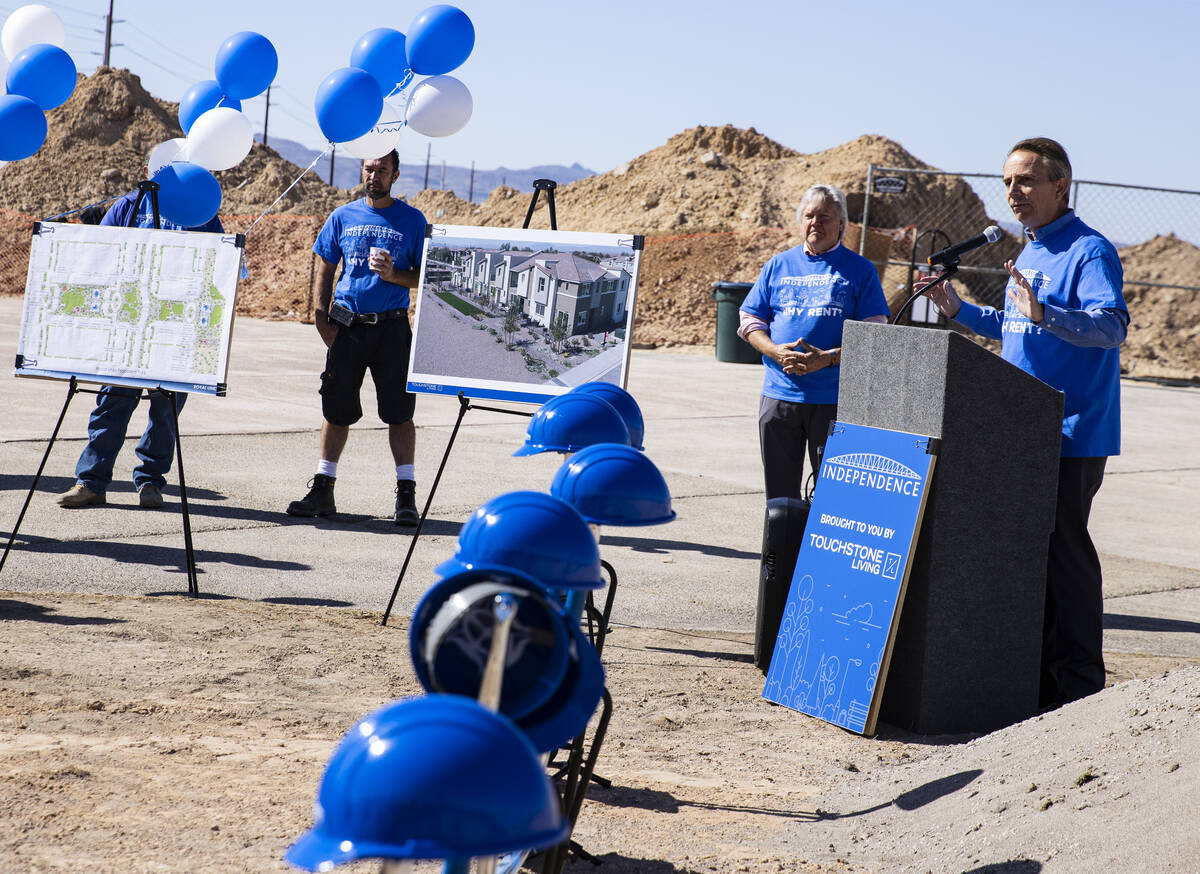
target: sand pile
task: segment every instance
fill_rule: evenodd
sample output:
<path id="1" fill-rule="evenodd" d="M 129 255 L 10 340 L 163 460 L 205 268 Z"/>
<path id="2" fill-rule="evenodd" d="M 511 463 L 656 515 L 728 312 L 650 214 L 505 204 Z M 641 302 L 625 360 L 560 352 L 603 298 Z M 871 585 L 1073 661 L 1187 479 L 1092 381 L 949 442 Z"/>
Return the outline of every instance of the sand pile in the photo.
<path id="1" fill-rule="evenodd" d="M 767 257 L 799 242 L 794 208 L 806 188 L 821 181 L 836 184 L 846 192 L 850 219 L 862 216 L 868 166 L 932 170 L 894 141 L 870 134 L 820 152 L 800 154 L 748 128 L 695 126 L 607 173 L 561 186 L 554 192 L 559 229 L 647 235 L 639 282 L 634 343 L 653 346 L 708 344 L 714 341 L 713 281 L 753 281 Z M 129 71 L 100 68 L 92 77 L 82 78 L 71 100 L 49 114 L 50 135 L 38 155 L 0 169 L 0 293 L 20 293 L 24 287 L 32 220 L 127 191 L 136 185 L 146 152 L 158 142 L 181 135 L 174 104 L 151 97 Z M 326 214 L 356 193 L 331 187 L 310 173 L 250 233 L 247 248 L 251 277 L 239 286 L 238 313 L 259 317 L 308 318 L 312 271 L 311 244 Z M 993 221 L 970 186 L 957 176 L 909 175 L 906 192 L 872 195 L 865 253 L 871 260 L 899 262 L 880 270 L 884 289 L 894 309 L 904 299 L 909 275 L 907 264 L 918 227 L 934 222 L 953 240 L 965 239 Z M 1196 343 L 1200 292 L 1130 285 L 1126 288 L 1134 323 L 1122 359 L 1131 375 L 1200 380 L 1200 344 Z M 218 175 L 225 192 L 221 215 L 229 230 L 243 231 L 300 175 L 301 169 L 258 143 L 242 165 Z M 521 228 L 531 196 L 502 185 L 482 204 L 472 204 L 445 190 L 424 190 L 410 199 L 432 223 Z M 1178 239 L 1161 237 L 1123 251 L 1127 279 L 1200 286 L 1200 250 Z M 970 299 L 1001 304 L 1001 281 L 965 274 L 959 287 Z M 994 265 L 1018 253 L 1022 242 L 1007 234 L 1004 240 L 964 259 Z M 549 209 L 543 193 L 530 227 L 549 228 Z M 851 224 L 845 243 L 857 250 L 861 229 Z"/>
<path id="2" fill-rule="evenodd" d="M 1170 235 L 1156 237 L 1143 243 L 1120 250 L 1126 280 L 1125 295 L 1131 316 L 1129 335 L 1122 349 L 1122 363 L 1131 375 L 1186 380 L 1200 380 L 1200 291 L 1134 284 L 1138 281 L 1166 284 L 1200 286 L 1200 248 Z"/>
<path id="3" fill-rule="evenodd" d="M 928 168 L 891 139 L 870 134 L 826 151 L 805 155 L 792 151 L 753 130 L 725 127 L 695 127 L 674 136 L 667 143 L 604 174 L 579 180 L 555 190 L 558 225 L 563 230 L 651 234 L 718 232 L 794 225 L 795 207 L 804 191 L 815 183 L 834 183 L 847 192 L 849 216 L 861 217 L 867 164 L 912 168 Z M 987 221 L 982 202 L 961 179 L 935 176 L 912 177 L 906 193 L 871 199 L 872 226 L 891 227 L 903 224 L 901 217 L 926 211 L 933 204 L 954 206 L 955 218 L 944 228 L 954 239 L 976 233 Z M 447 192 L 421 192 L 410 201 L 425 211 L 432 195 L 443 216 L 429 215 L 431 221 L 520 228 L 529 204 L 529 196 L 501 187 L 482 205 L 474 205 Z M 549 216 L 544 194 L 531 221 L 531 228 L 549 228 Z"/>
<path id="4" fill-rule="evenodd" d="M 90 77 L 80 77 L 75 91 L 66 104 L 48 113 L 49 131 L 46 143 L 34 156 L 0 169 L 0 229 L 0 293 L 20 293 L 25 286 L 32 221 L 125 193 L 137 186 L 147 152 L 163 140 L 183 136 L 177 120 L 177 104 L 157 99 L 144 90 L 138 77 L 127 70 L 101 67 Z M 239 285 L 238 313 L 255 316 L 301 318 L 306 315 L 312 271 L 311 245 L 327 213 L 356 195 L 328 185 L 311 173 L 299 181 L 247 238 L 247 257 L 251 276 Z M 227 230 L 244 232 L 300 175 L 303 170 L 257 142 L 248 157 L 236 167 L 216 174 L 223 188 L 221 218 Z"/>
<path id="5" fill-rule="evenodd" d="M 184 135 L 177 121 L 177 104 L 152 97 L 142 86 L 139 78 L 127 70 L 101 67 L 90 77 L 80 76 L 75 91 L 66 103 L 47 114 L 48 132 L 46 143 L 33 157 L 5 166 L 0 173 L 0 206 L 41 218 L 129 191 L 137 186 L 148 151 L 160 142 Z M 221 214 L 262 213 L 302 170 L 267 147 L 255 144 L 249 157 L 236 168 L 216 174 L 224 192 Z M 322 215 L 352 197 L 309 174 L 274 211 Z"/>

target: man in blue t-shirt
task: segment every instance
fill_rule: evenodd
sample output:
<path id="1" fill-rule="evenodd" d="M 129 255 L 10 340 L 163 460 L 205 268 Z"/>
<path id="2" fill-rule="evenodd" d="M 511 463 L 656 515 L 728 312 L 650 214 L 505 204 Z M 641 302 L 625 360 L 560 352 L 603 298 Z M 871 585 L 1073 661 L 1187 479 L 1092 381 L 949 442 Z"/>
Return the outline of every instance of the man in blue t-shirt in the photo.
<path id="1" fill-rule="evenodd" d="M 141 389 L 106 385 L 100 389 L 88 425 L 88 441 L 77 463 L 75 485 L 58 499 L 59 505 L 71 509 L 104 505 L 116 458 L 123 444 L 130 419 L 141 397 Z M 177 403 L 174 416 L 167 396 L 152 391 L 147 426 L 135 449 L 139 463 L 132 473 L 141 508 L 156 509 L 164 507 L 162 493 L 174 454 L 176 437 L 174 420 L 187 398 L 186 393 L 174 393 Z M 119 198 L 104 214 L 98 223 L 106 226 L 155 228 L 151 197 L 145 194 L 134 216 L 138 192 L 134 191 Z M 185 230 L 214 233 L 225 233 L 220 220 L 215 216 L 203 226 L 185 228 L 160 216 L 158 228 L 166 230 Z"/>
<path id="2" fill-rule="evenodd" d="M 408 318 L 411 289 L 417 287 L 427 221 L 418 210 L 392 197 L 390 191 L 398 176 L 398 155 L 395 151 L 361 165 L 366 196 L 331 212 L 312 249 L 319 258 L 317 272 L 318 302 L 315 312 L 315 326 L 328 351 L 320 389 L 324 421 L 321 434 L 319 462 L 307 496 L 288 505 L 288 515 L 319 518 L 335 513 L 334 489 L 338 463 L 352 425 L 361 418 L 360 390 L 365 373 L 369 368 L 376 388 L 379 418 L 387 424 L 396 477 L 395 524 L 415 527 L 419 520 L 415 504 L 415 428 L 413 421 L 415 398 L 406 388 L 412 334 Z M 334 275 L 340 261 L 343 270 L 334 285 Z"/>
<path id="3" fill-rule="evenodd" d="M 742 305 L 739 335 L 762 354 L 765 370 L 759 417 L 760 439 L 767 498 L 802 497 L 805 448 L 813 471 L 817 471 L 831 422 L 836 418 L 842 333 L 845 320 L 886 322 L 889 311 L 874 264 L 841 245 L 847 221 L 845 195 L 835 186 L 817 185 L 805 192 L 797 212 L 805 243 L 769 259 Z"/>
<path id="4" fill-rule="evenodd" d="M 1092 501 L 1101 484 L 1108 456 L 1120 454 L 1119 346 L 1126 336 L 1129 316 L 1122 292 L 1123 272 L 1116 250 L 1108 240 L 1078 219 L 1068 204 L 1072 170 L 1063 146 L 1045 137 L 1019 141 L 1009 152 L 1003 170 L 1009 204 L 1029 239 L 1016 261 L 1004 265 L 1010 274 L 1004 312 L 962 301 L 948 281 L 932 289 L 929 296 L 944 314 L 983 336 L 1002 340 L 1002 357 L 1064 394 L 1064 409 L 1055 527 L 1049 543 L 1040 692 L 1040 707 L 1048 710 L 1104 688 L 1102 575 L 1099 559 L 1087 528 Z"/>

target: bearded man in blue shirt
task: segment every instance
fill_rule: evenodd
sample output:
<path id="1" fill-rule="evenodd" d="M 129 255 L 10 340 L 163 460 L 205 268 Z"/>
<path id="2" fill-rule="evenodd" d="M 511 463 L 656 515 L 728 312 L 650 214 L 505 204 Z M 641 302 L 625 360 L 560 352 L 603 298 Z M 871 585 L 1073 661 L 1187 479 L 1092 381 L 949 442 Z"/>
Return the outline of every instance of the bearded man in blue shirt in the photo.
<path id="1" fill-rule="evenodd" d="M 312 248 L 318 257 L 315 326 L 328 351 L 320 389 L 323 419 L 320 441 L 320 459 L 307 495 L 286 507 L 289 516 L 324 517 L 335 514 L 334 488 L 338 464 L 352 425 L 361 418 L 360 390 L 367 369 L 376 387 L 378 417 L 387 424 L 396 477 L 395 524 L 414 527 L 420 521 L 415 505 L 414 458 L 415 454 L 414 395 L 407 391 L 407 370 L 412 338 L 408 317 L 411 289 L 417 286 L 427 224 L 421 212 L 390 195 L 398 176 L 398 153 L 394 151 L 361 165 L 365 197 L 332 211 Z M 335 284 L 334 278 L 339 262 L 343 266 Z"/>
<path id="2" fill-rule="evenodd" d="M 1114 245 L 1079 219 L 1068 205 L 1072 168 L 1063 146 L 1048 138 L 1030 138 L 1017 143 L 1008 154 L 1002 173 L 1009 203 L 1029 241 L 1016 260 L 1005 264 L 1009 274 L 1004 312 L 962 301 L 948 281 L 933 287 L 928 295 L 944 314 L 977 333 L 1002 341 L 1002 357 L 1065 395 L 1055 526 L 1049 545 L 1039 699 L 1044 711 L 1099 691 L 1104 687 L 1102 574 L 1099 558 L 1087 528 L 1091 504 L 1102 482 L 1107 458 L 1120 452 L 1119 346 L 1125 338 L 1130 317 L 1122 294 L 1123 272 Z"/>

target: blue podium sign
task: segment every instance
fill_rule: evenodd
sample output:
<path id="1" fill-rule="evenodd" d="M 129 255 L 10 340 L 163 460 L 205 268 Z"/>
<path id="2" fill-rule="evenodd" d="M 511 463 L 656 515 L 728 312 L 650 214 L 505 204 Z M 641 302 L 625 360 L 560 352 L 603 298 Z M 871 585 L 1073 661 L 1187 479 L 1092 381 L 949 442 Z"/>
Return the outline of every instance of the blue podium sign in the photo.
<path id="1" fill-rule="evenodd" d="M 931 437 L 838 422 L 829 436 L 762 697 L 861 734 L 873 734 L 891 651 L 939 441 Z"/>

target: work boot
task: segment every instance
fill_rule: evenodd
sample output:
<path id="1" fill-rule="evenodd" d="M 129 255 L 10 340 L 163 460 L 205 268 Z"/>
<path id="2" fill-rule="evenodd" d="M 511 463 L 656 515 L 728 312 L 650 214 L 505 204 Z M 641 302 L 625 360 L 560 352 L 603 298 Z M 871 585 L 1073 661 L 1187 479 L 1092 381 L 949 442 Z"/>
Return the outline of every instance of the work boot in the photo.
<path id="1" fill-rule="evenodd" d="M 419 524 L 420 517 L 415 504 L 415 482 L 411 480 L 398 480 L 396 487 L 395 512 L 394 521 L 397 526 L 413 527 Z"/>
<path id="2" fill-rule="evenodd" d="M 74 509 L 95 506 L 102 506 L 106 504 L 106 497 L 104 492 L 95 492 L 83 484 L 77 484 L 59 497 L 57 502 L 61 507 Z"/>
<path id="3" fill-rule="evenodd" d="M 310 482 L 310 490 L 304 498 L 290 503 L 286 511 L 288 515 L 302 517 L 321 517 L 333 515 L 336 511 L 334 499 L 334 488 L 336 478 L 321 474 L 316 474 Z"/>
<path id="4" fill-rule="evenodd" d="M 154 483 L 145 483 L 138 491 L 140 507 L 147 509 L 161 509 L 164 505 L 164 500 L 160 489 Z"/>

